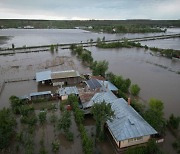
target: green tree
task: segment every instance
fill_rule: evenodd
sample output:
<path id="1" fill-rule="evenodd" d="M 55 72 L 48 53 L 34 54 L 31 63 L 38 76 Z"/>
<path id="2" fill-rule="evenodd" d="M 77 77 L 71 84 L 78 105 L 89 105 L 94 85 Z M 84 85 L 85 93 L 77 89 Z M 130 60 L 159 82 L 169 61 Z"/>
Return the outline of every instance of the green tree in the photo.
<path id="1" fill-rule="evenodd" d="M 50 117 L 50 122 L 54 124 L 57 122 L 58 118 L 56 114 L 52 114 Z"/>
<path id="2" fill-rule="evenodd" d="M 40 123 L 43 124 L 45 123 L 47 119 L 46 120 L 46 115 L 47 115 L 46 111 L 40 111 L 40 113 L 38 115 Z"/>
<path id="3" fill-rule="evenodd" d="M 149 103 L 149 107 L 145 112 L 145 113 L 144 117 L 147 122 L 159 132 L 159 133 L 164 134 L 165 128 L 165 124 L 164 113 L 163 111 L 164 107 L 163 102 L 157 99 L 151 98 L 153 99 L 150 99 Z"/>
<path id="4" fill-rule="evenodd" d="M 92 65 L 91 67 L 93 72 L 93 75 L 100 75 L 104 77 L 105 77 L 105 73 L 108 69 L 108 62 L 104 60 L 105 61 L 98 61 L 100 62 L 95 61 Z"/>
<path id="5" fill-rule="evenodd" d="M 112 111 L 111 106 L 112 105 L 108 104 L 104 101 L 100 103 L 95 103 L 92 107 L 91 111 L 95 120 L 96 120 L 96 133 L 99 140 L 103 140 L 104 138 L 104 126 L 107 120 L 110 120 L 114 115 L 114 111 Z"/>
<path id="6" fill-rule="evenodd" d="M 138 95 L 140 91 L 140 87 L 136 84 L 132 84 L 134 85 L 131 85 L 130 91 L 132 95 L 137 96 Z"/>
<path id="7" fill-rule="evenodd" d="M 69 111 L 65 110 L 62 115 L 62 116 L 59 120 L 58 125 L 58 129 L 61 130 L 62 128 L 65 133 L 70 131 L 69 130 L 69 129 L 71 125 L 71 118 L 70 120 L 71 115 Z"/>
<path id="8" fill-rule="evenodd" d="M 58 140 L 54 140 L 52 143 L 52 151 L 56 153 L 57 152 L 59 151 L 60 143 Z"/>
<path id="9" fill-rule="evenodd" d="M 53 52 L 54 52 L 54 47 L 53 43 L 50 47 L 50 51 Z"/>
<path id="10" fill-rule="evenodd" d="M 4 108 L 0 110 L 0 149 L 2 149 L 7 148 L 11 141 L 11 139 L 15 131 L 16 122 L 14 117 L 9 109 Z"/>
<path id="11" fill-rule="evenodd" d="M 174 114 L 171 114 L 169 118 L 168 123 L 172 128 L 177 129 L 179 128 L 180 118 L 180 117 L 175 117 Z"/>

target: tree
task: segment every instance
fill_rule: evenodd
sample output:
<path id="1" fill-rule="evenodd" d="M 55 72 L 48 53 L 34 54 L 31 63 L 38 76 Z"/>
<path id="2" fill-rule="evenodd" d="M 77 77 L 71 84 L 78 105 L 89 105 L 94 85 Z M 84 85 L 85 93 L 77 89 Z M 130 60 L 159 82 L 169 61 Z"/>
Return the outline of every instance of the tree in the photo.
<path id="1" fill-rule="evenodd" d="M 58 140 L 54 140 L 52 143 L 52 151 L 55 152 L 55 153 L 59 151 L 59 148 L 60 144 Z"/>
<path id="2" fill-rule="evenodd" d="M 50 51 L 53 52 L 54 52 L 54 47 L 53 43 L 50 47 Z"/>
<path id="3" fill-rule="evenodd" d="M 140 91 L 140 87 L 136 84 L 135 84 L 131 85 L 131 86 L 130 90 L 132 95 L 137 96 L 138 95 Z"/>
<path id="4" fill-rule="evenodd" d="M 100 103 L 96 103 L 92 106 L 92 110 L 91 111 L 95 120 L 96 120 L 96 134 L 99 140 L 103 140 L 104 138 L 104 126 L 107 120 L 110 120 L 114 115 L 114 111 L 112 111 L 111 106 L 112 105 L 108 104 L 104 101 Z"/>
<path id="5" fill-rule="evenodd" d="M 180 118 L 180 117 L 175 117 L 174 114 L 171 114 L 169 118 L 168 124 L 172 127 L 172 128 L 177 129 L 179 128 Z"/>
<path id="6" fill-rule="evenodd" d="M 58 128 L 59 130 L 63 129 L 66 134 L 68 132 L 71 125 L 71 121 L 70 116 L 71 116 L 70 112 L 66 110 L 66 111 L 63 112 L 61 119 L 60 118 L 58 124 Z"/>
<path id="7" fill-rule="evenodd" d="M 50 122 L 54 124 L 56 123 L 58 118 L 57 115 L 53 114 L 50 116 Z"/>
<path id="8" fill-rule="evenodd" d="M 7 145 L 9 145 L 11 141 L 11 137 L 12 137 L 15 131 L 16 122 L 14 117 L 9 109 L 4 108 L 0 110 L 0 149 L 4 149 L 5 148 L 9 146 Z"/>
<path id="9" fill-rule="evenodd" d="M 92 65 L 91 67 L 93 72 L 93 75 L 100 75 L 104 77 L 105 77 L 105 73 L 108 69 L 108 62 L 104 60 L 105 61 L 98 61 L 100 62 L 95 61 Z"/>
<path id="10" fill-rule="evenodd" d="M 163 102 L 157 99 L 151 98 L 153 99 L 150 99 L 149 103 L 149 107 L 147 111 L 145 113 L 144 117 L 147 122 L 159 132 L 159 133 L 164 134 L 165 126 L 164 112 L 163 111 L 164 107 Z"/>
<path id="11" fill-rule="evenodd" d="M 38 115 L 40 123 L 43 124 L 45 123 L 47 119 L 46 118 L 47 113 L 44 111 L 40 111 L 40 113 Z"/>

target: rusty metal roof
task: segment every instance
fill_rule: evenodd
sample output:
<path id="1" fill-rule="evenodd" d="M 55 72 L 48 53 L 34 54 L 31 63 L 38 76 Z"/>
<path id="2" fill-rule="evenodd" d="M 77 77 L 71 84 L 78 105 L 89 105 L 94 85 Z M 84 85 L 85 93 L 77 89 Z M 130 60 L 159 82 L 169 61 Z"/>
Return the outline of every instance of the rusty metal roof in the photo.
<path id="1" fill-rule="evenodd" d="M 80 75 L 78 71 L 72 70 L 66 70 L 68 71 L 64 71 L 52 72 L 51 74 L 51 78 L 54 79 L 66 78 L 73 77 L 79 77 Z"/>

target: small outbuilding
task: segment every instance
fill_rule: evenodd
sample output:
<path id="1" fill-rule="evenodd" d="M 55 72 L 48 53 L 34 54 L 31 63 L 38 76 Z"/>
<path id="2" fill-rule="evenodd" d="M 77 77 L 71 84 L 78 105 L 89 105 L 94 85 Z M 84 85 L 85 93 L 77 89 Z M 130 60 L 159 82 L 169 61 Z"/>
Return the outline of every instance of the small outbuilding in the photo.
<path id="1" fill-rule="evenodd" d="M 61 100 L 65 100 L 69 98 L 67 97 L 72 94 L 77 95 L 75 96 L 79 96 L 79 94 L 78 90 L 76 86 L 72 86 L 74 87 L 70 87 L 60 88 L 58 91 L 58 93 L 61 99 Z"/>
<path id="2" fill-rule="evenodd" d="M 52 94 L 51 91 L 44 91 L 42 92 L 35 92 L 30 94 L 30 100 L 34 101 L 33 100 L 43 99 L 47 99 L 48 100 L 52 98 Z"/>

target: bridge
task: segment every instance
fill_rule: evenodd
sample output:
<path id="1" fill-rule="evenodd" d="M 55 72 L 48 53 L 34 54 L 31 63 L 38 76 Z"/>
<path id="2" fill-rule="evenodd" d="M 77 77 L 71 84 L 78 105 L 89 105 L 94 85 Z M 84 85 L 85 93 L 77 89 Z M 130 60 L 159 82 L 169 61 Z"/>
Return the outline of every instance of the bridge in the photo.
<path id="1" fill-rule="evenodd" d="M 45 51 L 49 51 L 50 49 L 51 44 L 49 45 L 33 46 L 24 47 L 10 48 L 0 48 L 0 55 L 12 54 L 19 53 L 23 53 L 36 52 Z M 180 37 L 180 33 L 176 34 L 164 35 L 151 36 L 138 38 L 127 38 L 125 39 L 131 42 L 137 42 L 153 40 L 163 39 L 176 38 Z M 97 42 L 98 41 L 94 41 L 92 42 L 87 42 L 73 43 L 57 44 L 53 44 L 56 45 L 62 48 L 62 49 L 66 49 L 70 48 L 70 46 L 74 44 L 75 45 L 81 45 L 85 47 L 92 46 L 96 46 Z M 122 39 L 107 40 L 103 41 L 107 43 L 114 42 L 124 42 L 124 38 L 120 38 Z"/>

